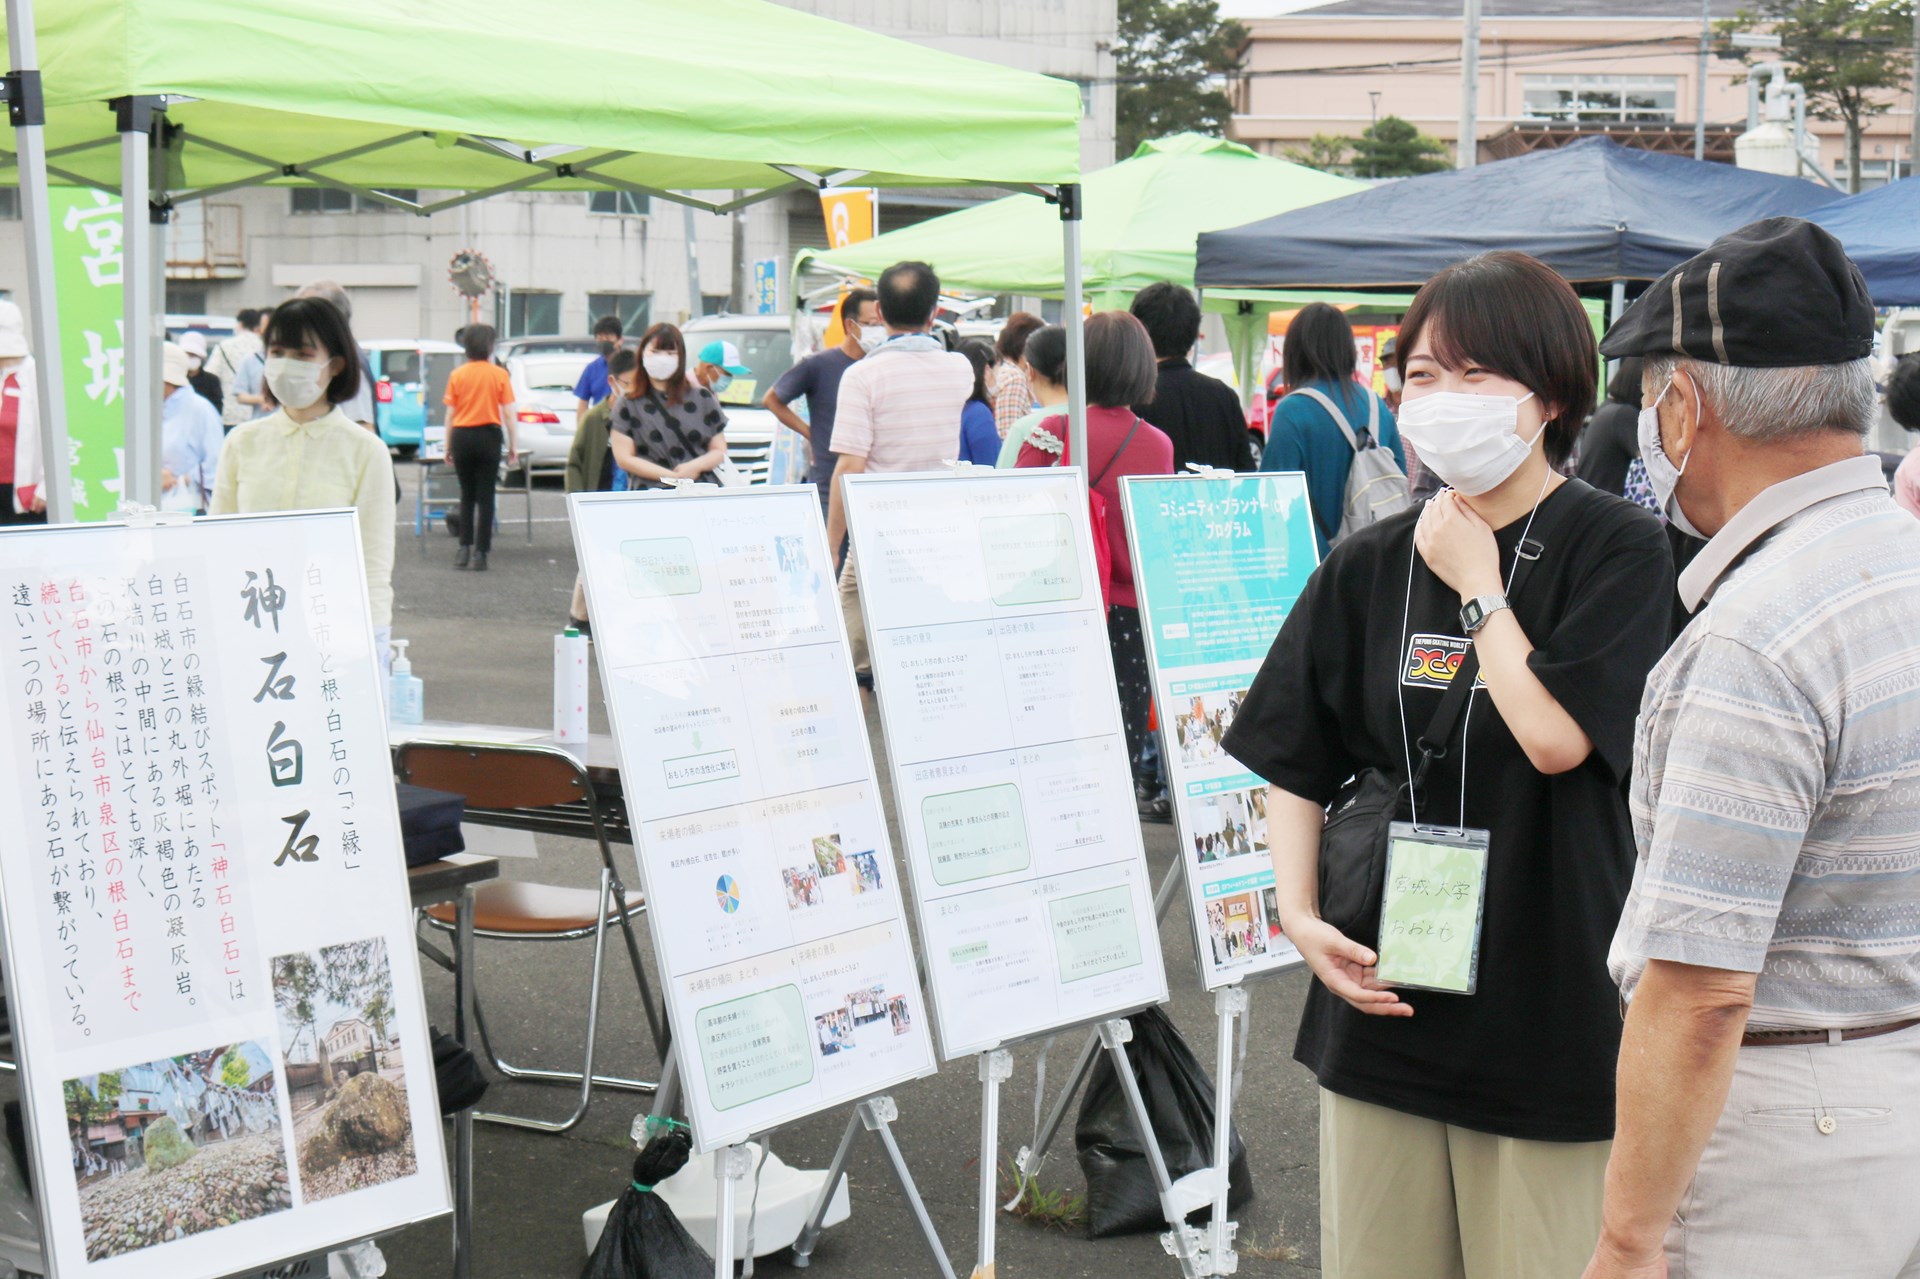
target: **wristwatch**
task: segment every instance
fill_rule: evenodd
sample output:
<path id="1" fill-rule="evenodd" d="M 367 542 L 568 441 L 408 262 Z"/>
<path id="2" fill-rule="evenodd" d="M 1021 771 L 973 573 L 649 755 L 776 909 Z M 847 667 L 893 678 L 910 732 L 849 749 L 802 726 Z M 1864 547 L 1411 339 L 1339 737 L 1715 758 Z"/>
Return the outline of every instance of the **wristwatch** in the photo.
<path id="1" fill-rule="evenodd" d="M 1477 632 L 1493 614 L 1503 609 L 1508 609 L 1510 605 L 1504 594 L 1488 594 L 1471 598 L 1460 610 L 1460 621 L 1466 635 L 1471 636 Z"/>

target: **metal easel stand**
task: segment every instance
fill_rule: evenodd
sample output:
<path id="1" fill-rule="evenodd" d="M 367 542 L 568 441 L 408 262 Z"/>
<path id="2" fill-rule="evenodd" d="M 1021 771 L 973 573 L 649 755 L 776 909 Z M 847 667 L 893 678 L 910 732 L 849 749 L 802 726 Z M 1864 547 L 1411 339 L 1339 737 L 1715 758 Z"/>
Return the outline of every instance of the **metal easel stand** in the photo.
<path id="1" fill-rule="evenodd" d="M 715 1279 L 735 1279 L 734 1243 L 735 1183 L 752 1172 L 751 1152 L 744 1143 L 725 1147 L 717 1151 L 715 1161 L 716 1195 L 715 1244 L 713 1257 Z"/>
<path id="2" fill-rule="evenodd" d="M 1185 1225 L 1185 1215 L 1206 1202 L 1194 1203 L 1189 1178 L 1177 1187 L 1171 1178 L 1130 1065 L 1125 1045 L 1132 1037 L 1131 1023 L 1123 1017 L 1099 1023 L 1095 1032 L 1100 1044 L 1110 1055 L 1158 1190 L 1163 1214 L 1171 1229 L 1160 1237 L 1164 1249 L 1179 1261 L 1184 1279 L 1195 1279 L 1214 1272 L 1200 1269 L 1202 1252 L 1197 1228 Z"/>
<path id="3" fill-rule="evenodd" d="M 793 1267 L 804 1268 L 810 1265 L 811 1253 L 817 1243 L 833 1194 L 844 1174 L 845 1166 L 855 1137 L 862 1127 L 876 1134 L 886 1152 L 893 1174 L 914 1214 L 918 1227 L 943 1279 L 955 1279 L 954 1272 L 889 1125 L 898 1118 L 898 1109 L 891 1096 L 882 1094 L 857 1103 L 828 1170 L 826 1181 L 803 1229 L 792 1244 Z M 716 1270 L 717 1279 L 732 1272 Z"/>
<path id="4" fill-rule="evenodd" d="M 1217 1027 L 1214 1130 L 1211 1176 L 1213 1190 L 1211 1220 L 1205 1231 L 1205 1245 L 1200 1253 L 1200 1276 L 1225 1276 L 1237 1273 L 1237 1254 L 1233 1248 L 1238 1224 L 1228 1219 L 1229 1207 L 1232 1118 L 1232 1109 L 1237 1091 L 1234 1066 L 1235 1019 L 1244 1025 L 1249 1006 L 1248 992 L 1239 982 L 1214 992 Z M 1196 1230 L 1188 1226 L 1176 1225 L 1174 1230 Z"/>
<path id="5" fill-rule="evenodd" d="M 999 1097 L 1000 1086 L 1013 1074 L 1013 1059 L 1010 1051 L 1000 1047 L 978 1055 L 979 1076 L 982 1086 L 981 1146 L 979 1162 L 978 1257 L 971 1279 L 995 1279 L 997 1214 L 999 1210 L 997 1177 L 998 1163 Z"/>

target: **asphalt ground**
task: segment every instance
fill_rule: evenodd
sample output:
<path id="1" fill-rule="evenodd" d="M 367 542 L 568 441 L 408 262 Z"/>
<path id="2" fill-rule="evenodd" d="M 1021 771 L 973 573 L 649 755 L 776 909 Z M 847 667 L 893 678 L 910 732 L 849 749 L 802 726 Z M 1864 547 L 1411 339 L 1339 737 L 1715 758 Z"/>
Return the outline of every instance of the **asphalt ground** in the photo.
<path id="1" fill-rule="evenodd" d="M 394 637 L 408 639 L 428 718 L 550 727 L 552 637 L 564 623 L 576 565 L 563 495 L 553 480 L 535 490 L 529 544 L 523 497 L 504 495 L 488 573 L 455 571 L 452 539 L 437 525 L 414 537 L 414 467 L 399 465 L 404 493 L 396 540 Z M 475 1279 L 577 1279 L 585 1259 L 579 1216 L 627 1186 L 633 1153 L 627 1130 L 647 1097 L 597 1089 L 587 1118 L 563 1136 L 476 1124 Z M 1248 1148 L 1255 1198 L 1237 1212 L 1240 1275 L 1286 1279 L 1318 1273 L 1317 1096 L 1313 1078 L 1290 1057 L 1307 978 L 1297 970 L 1252 983 L 1249 1048 L 1235 1122 Z M 968 1276 L 976 1256 L 979 1083 L 970 1058 L 897 1089 L 895 1134 L 957 1275 Z M 591 951 L 586 943 L 477 943 L 477 985 L 500 1051 L 511 1062 L 579 1069 Z M 823 1234 L 807 1273 L 823 1279 L 876 1279 L 937 1274 L 877 1143 L 863 1137 L 848 1162 L 853 1217 Z M 1090 1241 L 1083 1231 L 1000 1215 L 997 1272 L 1006 1279 L 1179 1275 L 1155 1233 Z M 659 1072 L 634 984 L 617 944 L 609 944 L 596 1070 L 653 1079 Z M 1178 899 L 1162 925 L 1173 1020 L 1210 1070 L 1217 1045 L 1212 1001 L 1200 985 L 1187 909 Z M 436 1220 L 383 1239 L 390 1279 L 445 1279 L 452 1274 L 449 1226 Z M 503 860 L 505 877 L 591 886 L 598 858 L 586 841 L 540 837 L 537 859 Z M 819 1114 L 774 1132 L 771 1148 L 793 1167 L 825 1168 L 849 1118 L 843 1110 Z M 1028 1140 L 1033 1124 L 1036 1045 L 1015 1048 L 1015 1077 L 1002 1088 L 1002 1162 Z M 484 1107 L 561 1118 L 572 1108 L 569 1091 L 496 1079 Z M 1042 1190 L 1077 1197 L 1086 1189 L 1072 1147 L 1077 1101 L 1038 1179 Z M 444 1029 L 452 1023 L 452 983 L 439 967 L 422 967 L 429 1018 Z M 1171 825 L 1143 823 L 1144 844 L 1156 884 L 1175 856 Z M 1049 1092 L 1056 1091 L 1085 1038 L 1078 1030 L 1057 1040 L 1049 1060 Z M 758 1263 L 762 1275 L 798 1273 L 784 1251 Z M 591 711 L 594 732 L 609 731 L 596 686 Z M 869 730 L 877 752 L 885 747 L 869 693 Z M 900 838 L 890 792 L 885 798 L 896 849 Z"/>

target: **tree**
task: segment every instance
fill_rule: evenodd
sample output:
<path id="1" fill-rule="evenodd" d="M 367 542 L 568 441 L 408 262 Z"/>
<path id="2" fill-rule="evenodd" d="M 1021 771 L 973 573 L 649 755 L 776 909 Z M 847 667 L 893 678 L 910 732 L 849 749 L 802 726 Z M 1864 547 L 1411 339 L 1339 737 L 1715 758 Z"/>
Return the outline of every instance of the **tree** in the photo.
<path id="1" fill-rule="evenodd" d="M 275 1005 L 291 1024 L 312 1034 L 323 1087 L 331 1085 L 330 1061 L 326 1045 L 317 1030 L 320 1001 L 323 994 L 321 973 L 311 953 L 298 952 L 273 958 L 272 988 Z"/>
<path id="2" fill-rule="evenodd" d="M 63 1094 L 67 1110 L 83 1138 L 87 1127 L 93 1119 L 106 1117 L 117 1108 L 123 1089 L 123 1076 L 117 1070 L 98 1074 L 91 1090 L 79 1079 L 70 1079 L 63 1082 Z"/>
<path id="3" fill-rule="evenodd" d="M 222 1083 L 231 1088 L 245 1088 L 251 1080 L 252 1068 L 236 1045 L 227 1050 L 220 1063 L 220 1078 Z"/>
<path id="4" fill-rule="evenodd" d="M 1806 90 L 1809 114 L 1817 119 L 1844 123 L 1849 192 L 1858 193 L 1863 122 L 1887 110 L 1886 95 L 1908 87 L 1912 75 L 1911 50 L 1913 0 L 1761 0 L 1721 26 L 1723 33 L 1760 24 L 1782 39 L 1779 50 L 1737 50 L 1738 57 L 1748 63 L 1776 58 L 1791 65 L 1793 79 Z"/>
<path id="5" fill-rule="evenodd" d="M 1220 20 L 1217 0 L 1118 0 L 1118 37 L 1116 55 L 1119 83 L 1116 108 L 1117 148 L 1121 158 L 1131 155 L 1142 141 L 1184 131 L 1221 135 L 1232 113 L 1232 103 L 1217 79 L 1235 68 L 1248 32 L 1238 22 Z"/>
<path id="6" fill-rule="evenodd" d="M 1453 167 L 1447 157 L 1447 146 L 1439 140 L 1419 132 L 1415 125 L 1397 116 L 1389 115 L 1378 120 L 1353 141 L 1353 157 L 1349 167 L 1356 176 L 1375 178 L 1407 177 L 1442 171 Z"/>
<path id="7" fill-rule="evenodd" d="M 1324 172 L 1348 172 L 1347 158 L 1354 145 L 1354 139 L 1342 135 L 1315 134 L 1304 148 L 1286 148 L 1283 153 L 1285 159 Z"/>
<path id="8" fill-rule="evenodd" d="M 375 1035 L 372 1051 L 374 1068 L 379 1070 L 381 1049 L 386 1042 L 388 1031 L 395 1014 L 386 990 L 382 989 L 374 992 L 363 1007 L 363 1015 Z"/>

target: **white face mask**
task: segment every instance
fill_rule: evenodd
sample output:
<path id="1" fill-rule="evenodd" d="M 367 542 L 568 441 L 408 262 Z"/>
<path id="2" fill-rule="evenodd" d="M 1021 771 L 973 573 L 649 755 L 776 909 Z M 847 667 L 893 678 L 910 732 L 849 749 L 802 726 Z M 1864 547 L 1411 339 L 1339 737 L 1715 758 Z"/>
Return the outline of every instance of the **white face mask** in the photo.
<path id="1" fill-rule="evenodd" d="M 1692 537 L 1705 538 L 1687 518 L 1676 498 L 1677 483 L 1684 474 L 1691 455 L 1691 448 L 1677 467 L 1664 451 L 1659 428 L 1658 406 L 1675 383 L 1671 374 L 1652 404 L 1641 409 L 1638 416 L 1638 440 L 1641 458 L 1647 472 L 1648 481 L 1662 512 L 1669 521 Z"/>
<path id="2" fill-rule="evenodd" d="M 1520 438 L 1517 428 L 1518 407 L 1534 393 L 1520 398 L 1452 392 L 1436 392 L 1404 399 L 1397 420 L 1401 432 L 1418 454 L 1420 461 L 1457 492 L 1470 497 L 1487 493 L 1510 477 L 1526 461 L 1544 428 L 1531 441 Z"/>
<path id="3" fill-rule="evenodd" d="M 641 362 L 643 369 L 651 380 L 662 381 L 671 379 L 678 370 L 680 357 L 678 352 L 668 352 L 653 350 L 643 355 Z"/>
<path id="4" fill-rule="evenodd" d="M 324 394 L 330 360 L 305 361 L 289 357 L 269 357 L 265 362 L 264 375 L 275 398 L 283 408 L 304 409 L 316 404 Z"/>
<path id="5" fill-rule="evenodd" d="M 864 353 L 872 353 L 886 342 L 888 335 L 885 326 L 868 325 L 858 328 L 858 341 Z"/>

